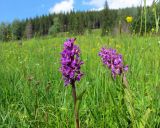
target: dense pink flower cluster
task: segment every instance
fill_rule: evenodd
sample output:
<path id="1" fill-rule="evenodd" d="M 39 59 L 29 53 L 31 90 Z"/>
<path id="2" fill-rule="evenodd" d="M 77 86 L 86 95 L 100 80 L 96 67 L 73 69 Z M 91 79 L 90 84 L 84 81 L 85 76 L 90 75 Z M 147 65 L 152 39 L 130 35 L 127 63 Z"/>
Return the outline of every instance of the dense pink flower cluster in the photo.
<path id="1" fill-rule="evenodd" d="M 76 81 L 80 81 L 81 78 L 83 74 L 80 70 L 83 63 L 80 59 L 80 50 L 78 46 L 74 45 L 74 41 L 77 39 L 73 38 L 72 39 L 68 39 L 68 40 L 64 42 L 64 48 L 61 54 L 61 66 L 60 71 L 62 72 L 63 78 L 65 82 L 65 86 L 69 84 L 73 84 Z"/>
<path id="2" fill-rule="evenodd" d="M 113 78 L 116 78 L 117 75 L 120 75 L 125 72 L 128 71 L 128 65 L 124 66 L 123 61 L 122 55 L 117 53 L 116 50 L 112 49 L 101 48 L 101 52 L 100 50 L 99 55 L 100 56 L 104 64 L 104 65 L 108 65 L 106 66 L 111 70 Z"/>

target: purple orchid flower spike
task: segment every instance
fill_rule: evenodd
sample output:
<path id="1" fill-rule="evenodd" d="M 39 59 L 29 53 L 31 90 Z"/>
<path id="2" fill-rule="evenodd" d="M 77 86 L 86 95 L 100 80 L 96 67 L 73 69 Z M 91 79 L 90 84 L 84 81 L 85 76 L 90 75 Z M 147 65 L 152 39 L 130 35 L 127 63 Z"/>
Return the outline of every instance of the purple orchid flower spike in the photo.
<path id="1" fill-rule="evenodd" d="M 62 72 L 63 78 L 65 82 L 65 86 L 67 86 L 69 84 L 75 83 L 76 81 L 80 81 L 80 80 L 83 75 L 84 74 L 80 71 L 81 67 L 82 63 L 83 65 L 83 61 L 80 60 L 80 50 L 78 46 L 74 45 L 74 43 L 76 39 L 77 38 L 73 38 L 66 40 L 64 43 L 64 48 L 61 54 L 61 66 L 60 71 Z"/>
<path id="2" fill-rule="evenodd" d="M 117 53 L 115 49 L 111 49 L 101 48 L 101 52 L 100 50 L 99 55 L 100 56 L 104 65 L 108 65 L 106 66 L 111 70 L 112 74 L 112 77 L 115 79 L 117 75 L 121 75 L 126 72 L 128 71 L 128 65 L 124 66 L 123 61 L 122 55 Z"/>
<path id="3" fill-rule="evenodd" d="M 75 83 L 76 81 L 80 81 L 82 76 L 83 76 L 83 73 L 80 71 L 81 67 L 82 63 L 83 65 L 83 61 L 80 60 L 80 50 L 78 46 L 74 45 L 74 43 L 76 39 L 77 38 L 73 38 L 66 40 L 64 43 L 64 48 L 61 54 L 61 66 L 60 70 L 62 73 L 62 74 L 64 81 L 66 87 L 69 84 L 71 84 L 72 88 L 72 94 L 74 102 L 74 108 L 75 120 L 75 124 L 76 128 L 79 128 L 79 123 L 78 110 L 76 106 L 77 106 L 77 102 L 76 89 Z"/>

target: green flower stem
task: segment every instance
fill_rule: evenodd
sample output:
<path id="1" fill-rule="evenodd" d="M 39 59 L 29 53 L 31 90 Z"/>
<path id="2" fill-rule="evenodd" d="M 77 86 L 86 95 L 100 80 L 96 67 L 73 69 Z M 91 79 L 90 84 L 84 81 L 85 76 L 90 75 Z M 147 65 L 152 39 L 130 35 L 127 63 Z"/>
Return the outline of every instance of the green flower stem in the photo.
<path id="1" fill-rule="evenodd" d="M 146 0 L 144 0 L 144 11 L 145 23 L 145 34 L 146 36 L 147 28 L 147 13 Z"/>
<path id="2" fill-rule="evenodd" d="M 156 33 L 158 33 L 159 29 L 159 16 L 157 16 L 156 5 L 157 7 L 155 0 L 153 2 L 153 11 L 155 18 L 156 29 Z"/>
<path id="3" fill-rule="evenodd" d="M 75 127 L 78 128 L 79 128 L 79 118 L 77 106 L 77 98 L 76 93 L 75 82 L 72 82 L 72 94 L 74 102 L 74 108 L 75 122 Z"/>

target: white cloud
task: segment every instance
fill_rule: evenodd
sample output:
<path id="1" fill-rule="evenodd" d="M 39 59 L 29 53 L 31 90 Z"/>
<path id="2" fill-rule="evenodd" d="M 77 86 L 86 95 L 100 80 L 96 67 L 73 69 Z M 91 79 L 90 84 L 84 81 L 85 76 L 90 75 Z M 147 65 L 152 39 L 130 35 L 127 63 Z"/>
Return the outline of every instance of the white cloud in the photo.
<path id="1" fill-rule="evenodd" d="M 49 13 L 59 13 L 64 12 L 62 13 L 71 12 L 69 11 L 73 10 L 73 8 L 74 0 L 65 0 L 61 1 L 61 2 L 54 5 L 54 6 L 49 9 Z"/>
<path id="2" fill-rule="evenodd" d="M 135 6 L 133 7 L 140 6 L 142 3 L 143 5 L 143 0 L 117 0 L 119 1 L 115 0 L 108 0 L 112 2 L 109 3 L 109 7 L 113 9 L 122 8 L 128 7 L 132 7 Z M 146 4 L 149 5 L 151 5 L 153 1 L 154 0 L 146 0 Z"/>
<path id="3" fill-rule="evenodd" d="M 89 1 L 84 0 L 82 3 L 85 5 L 88 5 L 93 6 L 99 8 L 103 7 L 105 2 L 105 0 L 87 0 Z"/>
<path id="4" fill-rule="evenodd" d="M 141 1 L 144 1 L 142 0 L 107 0 L 108 2 L 109 8 L 113 9 L 122 8 L 128 7 L 137 6 L 141 5 Z M 99 11 L 99 9 L 104 7 L 104 4 L 106 0 L 85 0 L 82 2 L 85 6 L 86 5 L 94 6 L 96 9 L 96 10 L 98 9 Z M 153 1 L 154 0 L 146 0 L 147 5 L 151 5 Z"/>

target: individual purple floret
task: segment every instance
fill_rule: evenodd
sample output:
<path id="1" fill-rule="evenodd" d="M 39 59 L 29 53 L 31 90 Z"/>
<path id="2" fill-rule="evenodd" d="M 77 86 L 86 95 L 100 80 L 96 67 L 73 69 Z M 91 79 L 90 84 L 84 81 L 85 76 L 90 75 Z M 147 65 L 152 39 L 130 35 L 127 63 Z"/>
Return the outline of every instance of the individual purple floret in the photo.
<path id="1" fill-rule="evenodd" d="M 62 72 L 63 78 L 65 82 L 65 86 L 69 85 L 67 84 L 72 84 L 76 82 L 74 81 L 80 81 L 81 78 L 83 74 L 80 70 L 81 66 L 83 63 L 84 62 L 80 60 L 80 50 L 78 46 L 74 45 L 74 41 L 77 39 L 74 38 L 73 38 L 66 40 L 64 43 L 64 48 L 61 54 L 61 66 L 60 71 Z"/>
<path id="2" fill-rule="evenodd" d="M 113 78 L 115 79 L 117 75 L 119 75 L 123 74 L 123 73 L 128 71 L 128 65 L 124 66 L 123 61 L 122 55 L 117 53 L 116 50 L 112 49 L 101 48 L 101 52 L 100 50 L 99 55 L 100 56 L 104 64 L 104 65 L 108 65 L 106 66 L 111 70 Z"/>

